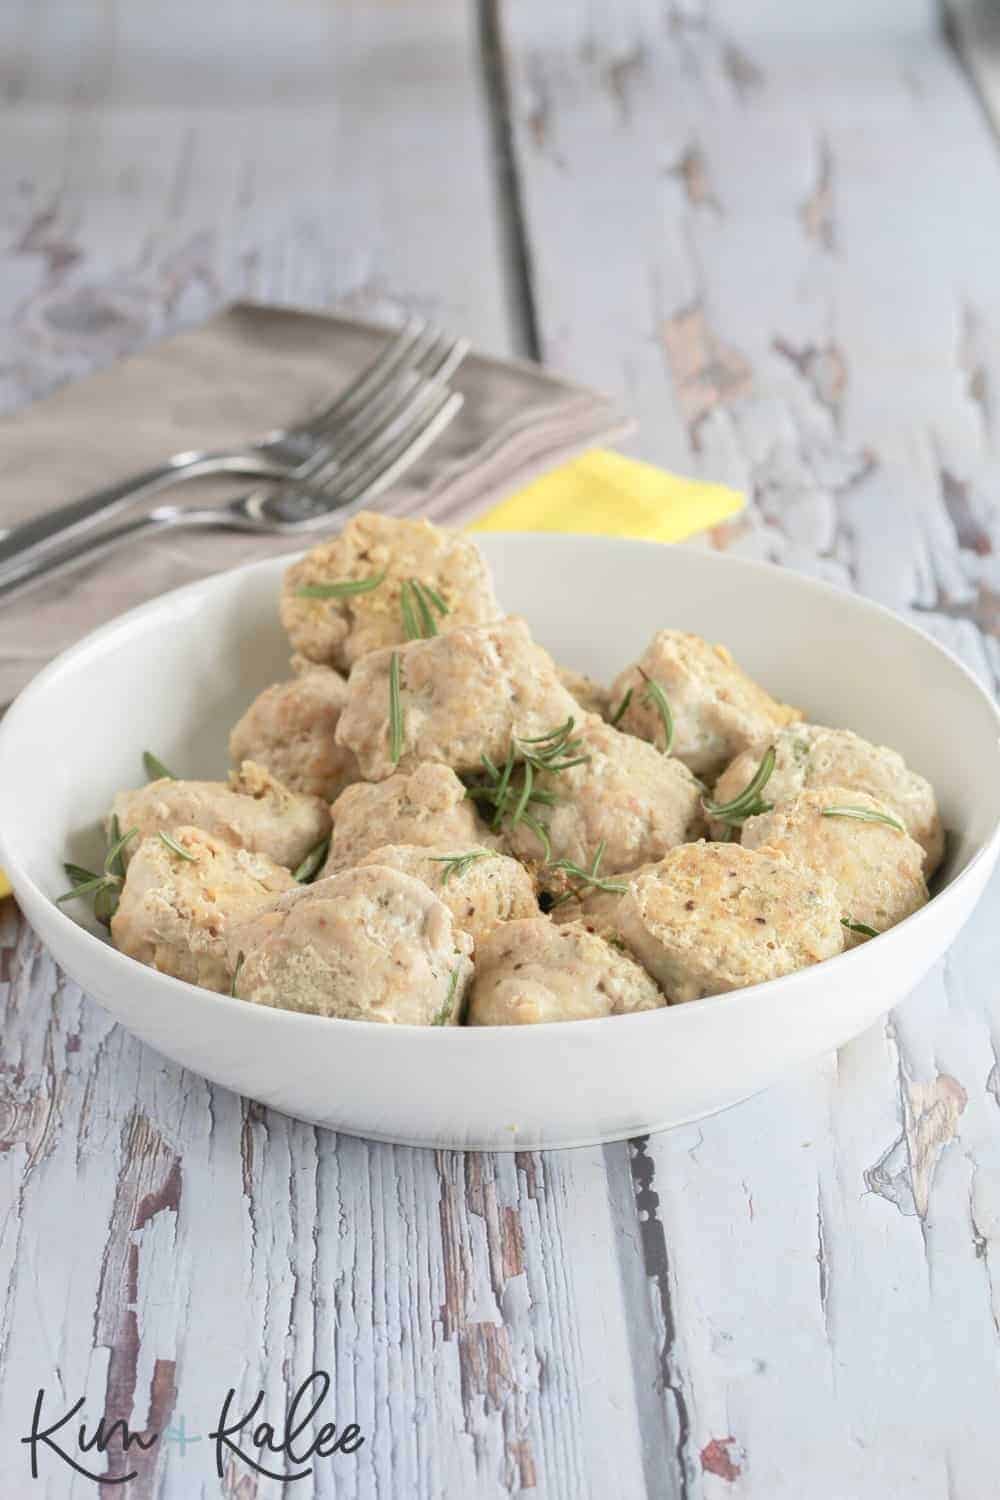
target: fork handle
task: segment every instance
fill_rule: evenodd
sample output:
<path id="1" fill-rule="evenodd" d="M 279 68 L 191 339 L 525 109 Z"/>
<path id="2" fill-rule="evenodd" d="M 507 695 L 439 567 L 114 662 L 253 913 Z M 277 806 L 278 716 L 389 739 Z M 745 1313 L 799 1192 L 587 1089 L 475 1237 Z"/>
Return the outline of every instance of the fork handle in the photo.
<path id="1" fill-rule="evenodd" d="M 215 453 L 193 452 L 178 454 L 166 462 L 73 501 L 16 526 L 0 537 L 0 585 L 8 575 L 7 564 L 17 560 L 39 557 L 45 552 L 86 531 L 90 530 L 134 501 L 146 498 L 178 482 L 212 474 L 227 473 L 273 477 L 282 472 L 262 454 L 248 450 L 244 452 Z"/>
<path id="2" fill-rule="evenodd" d="M 26 557 L 20 556 L 11 563 L 0 568 L 0 601 L 36 582 L 103 556 L 129 540 L 143 534 L 164 530 L 178 523 L 178 517 L 183 514 L 190 519 L 184 524 L 196 524 L 202 512 L 179 512 L 165 507 L 163 511 L 153 511 L 96 534 L 88 532 L 58 549 L 49 548 Z"/>

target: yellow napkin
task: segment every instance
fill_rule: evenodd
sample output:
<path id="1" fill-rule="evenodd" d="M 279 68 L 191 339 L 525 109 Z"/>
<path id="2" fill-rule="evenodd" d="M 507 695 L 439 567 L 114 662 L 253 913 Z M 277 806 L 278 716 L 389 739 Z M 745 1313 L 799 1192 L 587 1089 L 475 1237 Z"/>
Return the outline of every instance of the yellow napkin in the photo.
<path id="1" fill-rule="evenodd" d="M 723 485 L 687 479 L 610 450 L 594 450 L 546 474 L 504 500 L 470 525 L 473 531 L 560 531 L 676 542 L 736 514 L 744 505 L 743 495 Z"/>

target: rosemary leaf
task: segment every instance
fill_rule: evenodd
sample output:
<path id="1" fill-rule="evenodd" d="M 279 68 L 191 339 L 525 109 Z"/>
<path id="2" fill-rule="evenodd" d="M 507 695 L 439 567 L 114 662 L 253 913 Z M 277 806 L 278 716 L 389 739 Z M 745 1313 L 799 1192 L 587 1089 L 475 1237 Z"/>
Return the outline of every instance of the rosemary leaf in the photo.
<path id="1" fill-rule="evenodd" d="M 329 850 L 330 840 L 329 834 L 314 846 L 306 855 L 303 860 L 293 872 L 293 878 L 300 883 L 311 883 L 324 864 Z"/>
<path id="2" fill-rule="evenodd" d="M 414 579 L 410 583 L 420 616 L 421 624 L 421 633 L 426 639 L 438 635 L 438 629 L 429 599 L 425 594 L 424 587 L 418 580 Z"/>
<path id="3" fill-rule="evenodd" d="M 384 571 L 361 578 L 301 586 L 296 592 L 298 598 L 326 600 L 346 598 L 371 592 L 380 585 L 386 576 Z"/>
<path id="4" fill-rule="evenodd" d="M 390 758 L 394 766 L 398 764 L 403 752 L 405 727 L 400 685 L 400 662 L 398 652 L 394 651 L 391 656 L 389 678 L 389 746 Z"/>
<path id="5" fill-rule="evenodd" d="M 457 965 L 452 971 L 450 979 L 448 992 L 444 1003 L 431 1023 L 434 1026 L 443 1026 L 447 1025 L 451 1017 L 454 1001 L 454 997 L 459 975 L 459 969 Z"/>
<path id="6" fill-rule="evenodd" d="M 625 693 L 621 702 L 610 718 L 609 722 L 612 727 L 616 727 L 624 716 L 630 704 L 633 694 L 634 689 L 630 686 Z"/>
<path id="7" fill-rule="evenodd" d="M 56 899 L 56 904 L 61 904 L 72 899 L 93 894 L 107 886 L 108 882 L 108 877 L 102 875 L 98 876 L 92 876 L 89 880 L 80 882 Z"/>
<path id="8" fill-rule="evenodd" d="M 764 755 L 749 783 L 736 797 L 725 803 L 716 803 L 708 799 L 702 798 L 702 807 L 711 820 L 734 826 L 740 825 L 746 818 L 759 815 L 772 809 L 773 804 L 762 801 L 760 794 L 772 775 L 776 760 L 775 748 L 771 746 Z"/>
<path id="9" fill-rule="evenodd" d="M 102 881 L 105 877 L 83 867 L 67 862 L 63 867 L 66 874 L 75 886 L 85 884 L 91 881 Z"/>
<path id="10" fill-rule="evenodd" d="M 178 778 L 151 752 L 147 750 L 143 752 L 142 759 L 147 778 L 151 781 L 162 779 L 174 780 Z"/>
<path id="11" fill-rule="evenodd" d="M 106 880 L 94 896 L 94 914 L 97 921 L 108 927 L 118 908 L 120 895 L 120 888 L 117 881 Z"/>
<path id="12" fill-rule="evenodd" d="M 661 685 L 639 668 L 640 673 L 648 685 L 640 701 L 655 708 L 659 715 L 664 729 L 664 744 L 662 750 L 663 755 L 670 755 L 674 743 L 675 731 L 673 715 L 666 695 Z"/>
<path id="13" fill-rule="evenodd" d="M 235 998 L 237 995 L 237 984 L 239 976 L 245 961 L 245 954 L 241 950 L 238 954 L 232 977 L 230 989 L 230 996 Z"/>
<path id="14" fill-rule="evenodd" d="M 523 817 L 531 798 L 534 779 L 533 765 L 529 762 L 524 765 L 522 784 L 520 793 L 510 815 L 511 826 L 516 827 Z"/>
<path id="15" fill-rule="evenodd" d="M 841 923 L 846 929 L 869 938 L 873 938 L 879 935 L 877 931 L 871 927 L 865 924 L 852 921 L 846 918 L 841 918 Z"/>
<path id="16" fill-rule="evenodd" d="M 400 593 L 400 604 L 403 621 L 404 632 L 408 640 L 413 640 L 421 638 L 421 629 L 413 609 L 412 589 L 411 580 L 404 580 Z"/>
<path id="17" fill-rule="evenodd" d="M 124 834 L 120 833 L 118 820 L 115 814 L 111 821 L 111 834 L 112 842 L 109 847 L 105 860 L 104 869 L 105 875 L 124 877 L 125 871 L 123 855 L 124 849 L 131 839 L 138 835 L 138 828 L 134 826 Z"/>
<path id="18" fill-rule="evenodd" d="M 822 816 L 852 818 L 864 822 L 884 824 L 905 835 L 906 829 L 900 820 L 887 813 L 858 806 L 833 806 L 822 809 Z"/>
<path id="19" fill-rule="evenodd" d="M 158 830 L 158 836 L 164 845 L 173 853 L 188 862 L 197 862 L 197 857 L 184 848 L 168 833 L 162 830 Z"/>
<path id="20" fill-rule="evenodd" d="M 546 827 L 529 812 L 524 812 L 521 821 L 535 834 L 542 846 L 546 864 L 551 860 L 552 852 L 551 841 Z"/>

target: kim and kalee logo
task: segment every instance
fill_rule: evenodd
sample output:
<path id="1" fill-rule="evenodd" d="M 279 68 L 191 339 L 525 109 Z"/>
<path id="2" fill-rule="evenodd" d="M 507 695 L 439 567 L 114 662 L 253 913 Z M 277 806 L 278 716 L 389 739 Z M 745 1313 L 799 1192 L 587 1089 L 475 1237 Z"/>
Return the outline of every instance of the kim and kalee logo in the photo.
<path id="1" fill-rule="evenodd" d="M 29 1431 L 20 1440 L 28 1451 L 31 1479 L 44 1479 L 49 1465 L 63 1465 L 98 1485 L 126 1485 L 140 1472 L 132 1465 L 137 1455 L 149 1453 L 160 1444 L 173 1444 L 182 1457 L 206 1451 L 199 1446 L 206 1442 L 219 1479 L 235 1459 L 254 1473 L 288 1485 L 312 1476 L 315 1460 L 328 1460 L 357 1453 L 366 1440 L 355 1422 L 341 1426 L 323 1416 L 332 1383 L 328 1371 L 313 1371 L 295 1393 L 280 1421 L 274 1422 L 266 1416 L 266 1394 L 261 1390 L 246 1408 L 238 1402 L 235 1387 L 227 1391 L 211 1430 L 204 1434 L 188 1430 L 186 1418 L 182 1416 L 161 1432 L 132 1431 L 122 1418 L 107 1423 L 103 1416 L 91 1421 L 86 1412 L 84 1396 L 68 1405 L 51 1401 L 43 1387 L 37 1390 Z"/>

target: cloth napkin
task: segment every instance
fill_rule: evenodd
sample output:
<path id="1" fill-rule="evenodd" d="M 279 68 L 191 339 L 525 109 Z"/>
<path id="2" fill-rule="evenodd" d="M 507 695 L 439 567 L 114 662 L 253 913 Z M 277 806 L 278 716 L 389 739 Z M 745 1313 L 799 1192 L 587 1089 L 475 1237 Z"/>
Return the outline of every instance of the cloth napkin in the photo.
<path id="1" fill-rule="evenodd" d="M 240 303 L 202 324 L 69 385 L 0 421 L 0 529 L 160 461 L 175 450 L 222 447 L 294 421 L 325 402 L 372 360 L 386 334 L 385 328 L 321 313 Z M 452 382 L 466 397 L 461 414 L 401 483 L 377 501 L 378 508 L 394 514 L 421 514 L 442 523 L 492 528 L 582 531 L 676 540 L 716 523 L 740 507 L 740 497 L 723 487 L 682 480 L 608 450 L 587 451 L 627 433 L 631 425 L 611 400 L 531 365 L 470 354 Z M 52 579 L 0 605 L 0 705 L 10 699 L 48 659 L 93 628 L 139 602 L 204 575 L 276 553 L 300 550 L 304 540 L 179 531 L 140 541 L 85 567 Z M 244 492 L 248 482 L 229 479 L 194 483 L 181 493 L 198 506 Z"/>
<path id="2" fill-rule="evenodd" d="M 745 502 L 741 494 L 725 486 L 687 479 L 610 450 L 594 450 L 551 471 L 494 506 L 472 523 L 471 530 L 573 532 L 675 542 L 722 522 L 740 510 Z"/>

